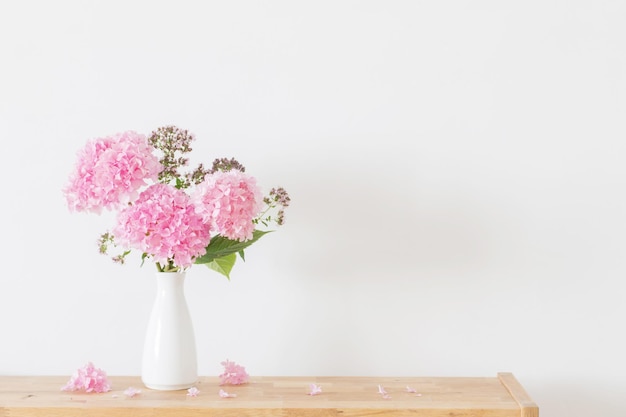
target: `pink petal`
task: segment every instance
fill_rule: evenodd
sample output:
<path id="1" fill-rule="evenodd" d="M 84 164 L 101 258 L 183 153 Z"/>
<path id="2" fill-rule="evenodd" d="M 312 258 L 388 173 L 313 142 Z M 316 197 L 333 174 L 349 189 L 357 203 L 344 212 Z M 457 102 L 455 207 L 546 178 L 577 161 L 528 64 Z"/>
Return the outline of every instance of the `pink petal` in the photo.
<path id="1" fill-rule="evenodd" d="M 187 390 L 187 396 L 194 397 L 196 397 L 199 393 L 200 392 L 196 387 L 192 387 Z"/>
<path id="2" fill-rule="evenodd" d="M 319 386 L 315 384 L 310 384 L 310 391 L 308 395 L 314 396 L 319 394 L 323 392 L 322 391 L 321 386 Z"/>
<path id="3" fill-rule="evenodd" d="M 408 386 L 406 386 L 406 392 L 411 393 L 416 393 L 416 390 Z"/>
<path id="4" fill-rule="evenodd" d="M 75 372 L 67 383 L 60 389 L 63 391 L 83 391 L 89 393 L 100 393 L 107 392 L 111 390 L 110 384 L 104 371 L 96 367 L 89 361 L 84 367 L 80 368 Z"/>
<path id="5" fill-rule="evenodd" d="M 222 389 L 220 389 L 219 394 L 220 397 L 223 398 L 233 398 L 237 396 L 236 394 L 230 394 L 225 391 Z"/>
<path id="6" fill-rule="evenodd" d="M 141 393 L 141 390 L 137 389 L 133 387 L 128 387 L 124 392 L 125 395 L 132 398 L 133 397 Z"/>
<path id="7" fill-rule="evenodd" d="M 218 376 L 221 381 L 220 385 L 238 385 L 243 384 L 248 382 L 249 376 L 245 370 L 245 367 L 241 366 L 230 360 L 227 360 L 220 363 L 224 366 L 224 372 Z"/>

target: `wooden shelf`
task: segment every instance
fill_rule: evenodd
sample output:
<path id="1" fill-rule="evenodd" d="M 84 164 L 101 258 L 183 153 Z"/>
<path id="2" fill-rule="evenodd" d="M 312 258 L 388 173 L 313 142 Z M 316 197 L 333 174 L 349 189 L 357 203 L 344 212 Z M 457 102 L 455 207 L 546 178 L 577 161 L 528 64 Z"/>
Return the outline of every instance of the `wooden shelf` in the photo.
<path id="1" fill-rule="evenodd" d="M 268 417 L 272 416 L 291 417 L 355 417 L 359 416 L 432 417 L 538 417 L 538 407 L 511 373 L 500 373 L 495 377 L 254 377 L 246 385 L 221 387 L 217 378 L 201 377 L 196 385 L 200 392 L 196 397 L 187 396 L 187 391 L 155 391 L 144 388 L 139 377 L 109 376 L 113 390 L 107 393 L 91 394 L 76 392 L 64 392 L 60 390 L 70 377 L 44 376 L 0 376 L 0 417 L 69 417 L 78 416 L 101 417 L 107 416 L 124 417 Z M 308 395 L 310 383 L 320 384 L 323 392 L 315 396 Z M 131 398 L 122 393 L 130 386 L 141 389 L 142 393 Z M 237 398 L 221 398 L 218 394 L 220 389 L 236 394 Z M 390 397 L 386 399 L 378 393 L 378 385 L 382 385 Z M 407 385 L 416 390 L 418 394 L 407 392 Z"/>

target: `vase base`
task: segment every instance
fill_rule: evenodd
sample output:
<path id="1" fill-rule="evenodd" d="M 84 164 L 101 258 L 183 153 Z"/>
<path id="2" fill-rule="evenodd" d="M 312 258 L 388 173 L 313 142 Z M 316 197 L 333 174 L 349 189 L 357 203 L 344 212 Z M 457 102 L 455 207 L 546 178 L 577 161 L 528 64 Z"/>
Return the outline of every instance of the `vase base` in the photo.
<path id="1" fill-rule="evenodd" d="M 166 391 L 182 390 L 190 388 L 195 385 L 195 382 L 182 384 L 156 384 L 148 382 L 143 381 L 144 385 L 148 388 L 153 390 Z"/>

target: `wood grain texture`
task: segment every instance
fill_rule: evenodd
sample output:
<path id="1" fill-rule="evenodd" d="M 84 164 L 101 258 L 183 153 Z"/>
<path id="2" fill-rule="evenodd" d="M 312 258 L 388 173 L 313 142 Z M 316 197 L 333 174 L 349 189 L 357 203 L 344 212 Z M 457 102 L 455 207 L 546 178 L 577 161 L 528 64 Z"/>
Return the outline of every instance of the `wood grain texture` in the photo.
<path id="1" fill-rule="evenodd" d="M 0 376 L 0 417 L 68 417 L 79 416 L 102 417 L 275 417 L 350 417 L 383 416 L 406 417 L 538 417 L 538 409 L 512 374 L 502 373 L 495 377 L 415 377 L 253 377 L 246 385 L 221 387 L 217 378 L 201 377 L 196 385 L 201 393 L 196 397 L 188 397 L 186 390 L 165 392 L 149 390 L 143 387 L 139 377 L 114 376 L 109 378 L 114 391 L 98 394 L 59 391 L 69 377 L 45 376 Z M 322 395 L 307 396 L 311 382 L 322 386 Z M 141 389 L 142 393 L 130 399 L 122 392 L 130 386 Z M 238 396 L 235 398 L 219 398 L 220 387 Z M 382 385 L 391 398 L 385 400 L 378 392 L 378 385 Z M 419 395 L 407 392 L 406 386 L 414 388 Z"/>
<path id="2" fill-rule="evenodd" d="M 518 404 L 521 410 L 521 417 L 538 417 L 539 414 L 537 405 L 531 398 L 519 382 L 513 375 L 512 373 L 498 373 L 498 377 L 503 386 L 508 390 L 511 395 Z"/>

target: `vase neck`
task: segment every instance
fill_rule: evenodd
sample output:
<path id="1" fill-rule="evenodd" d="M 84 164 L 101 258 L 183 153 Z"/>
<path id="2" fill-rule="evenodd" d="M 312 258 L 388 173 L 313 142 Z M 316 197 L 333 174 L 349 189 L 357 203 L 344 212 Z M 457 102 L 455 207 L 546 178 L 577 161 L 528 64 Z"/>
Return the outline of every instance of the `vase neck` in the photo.
<path id="1" fill-rule="evenodd" d="M 184 281 L 186 276 L 185 272 L 156 272 L 157 290 L 160 292 L 167 291 L 165 292 L 174 291 L 182 291 L 184 287 Z"/>

